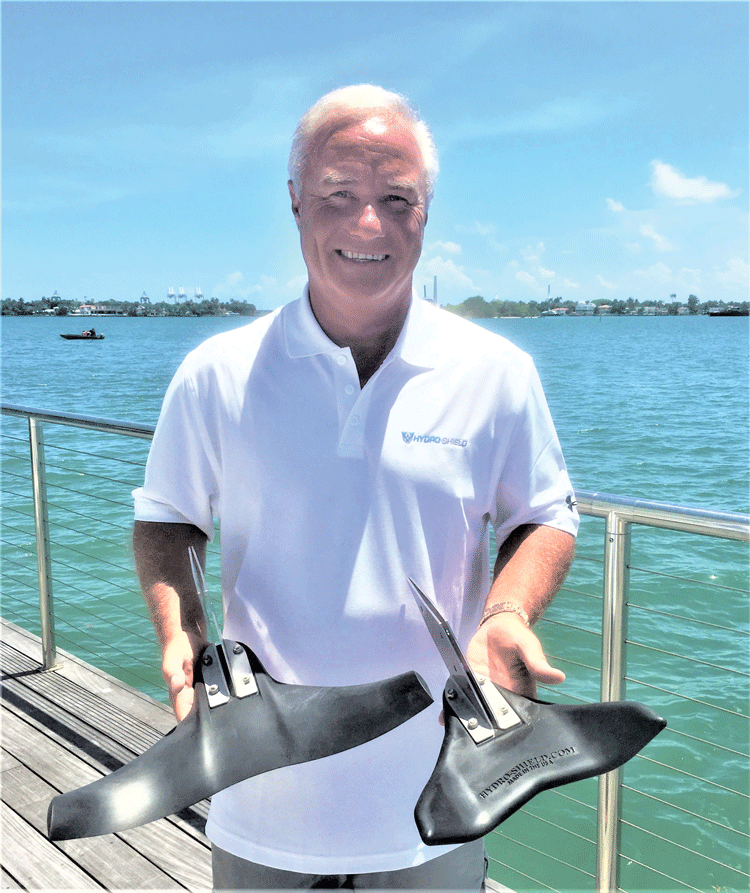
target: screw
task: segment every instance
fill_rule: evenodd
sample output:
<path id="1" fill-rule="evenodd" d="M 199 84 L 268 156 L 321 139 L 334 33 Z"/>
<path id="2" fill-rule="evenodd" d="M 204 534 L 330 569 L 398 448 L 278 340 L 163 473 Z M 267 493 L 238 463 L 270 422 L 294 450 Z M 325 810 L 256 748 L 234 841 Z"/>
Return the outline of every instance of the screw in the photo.
<path id="1" fill-rule="evenodd" d="M 242 680 L 243 684 L 247 685 L 250 684 L 252 677 L 249 675 L 243 675 Z"/>
<path id="2" fill-rule="evenodd" d="M 219 686 L 215 684 L 213 684 L 209 687 L 208 692 L 209 694 L 213 695 L 217 694 L 219 690 Z"/>
<path id="3" fill-rule="evenodd" d="M 473 729 L 477 728 L 478 724 L 479 724 L 477 719 L 476 718 L 473 718 L 469 719 L 467 724 L 469 729 Z"/>
<path id="4" fill-rule="evenodd" d="M 233 647 L 233 653 L 237 655 L 241 654 L 243 650 L 242 645 L 238 644 L 240 643 L 235 643 Z"/>
<path id="5" fill-rule="evenodd" d="M 455 690 L 451 689 L 447 689 L 446 692 L 446 697 L 450 700 L 454 699 L 456 696 L 456 694 Z"/>
<path id="6" fill-rule="evenodd" d="M 211 655 L 207 653 L 205 653 L 202 658 L 202 662 L 204 666 L 209 666 L 213 663 L 213 659 Z"/>

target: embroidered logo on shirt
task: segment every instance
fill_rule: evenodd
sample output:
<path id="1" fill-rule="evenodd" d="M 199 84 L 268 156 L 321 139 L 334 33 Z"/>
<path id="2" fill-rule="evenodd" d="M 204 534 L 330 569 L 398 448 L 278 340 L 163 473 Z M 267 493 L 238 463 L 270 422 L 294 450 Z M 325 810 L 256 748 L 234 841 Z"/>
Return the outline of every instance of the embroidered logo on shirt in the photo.
<path id="1" fill-rule="evenodd" d="M 468 441 L 464 439 L 443 437 L 434 435 L 417 435 L 413 432 L 402 431 L 402 436 L 404 443 L 408 444 L 417 443 L 430 443 L 463 447 L 467 447 Z"/>

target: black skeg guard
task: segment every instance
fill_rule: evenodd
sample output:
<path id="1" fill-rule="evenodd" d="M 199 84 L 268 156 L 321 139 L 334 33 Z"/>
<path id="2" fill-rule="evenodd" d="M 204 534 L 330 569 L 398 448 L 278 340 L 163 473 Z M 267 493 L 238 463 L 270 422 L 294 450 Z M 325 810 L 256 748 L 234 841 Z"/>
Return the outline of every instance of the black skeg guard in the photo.
<path id="1" fill-rule="evenodd" d="M 445 733 L 442 748 L 434 770 L 416 805 L 415 818 L 422 840 L 429 845 L 461 843 L 477 839 L 492 830 L 541 791 L 613 770 L 633 757 L 666 726 L 666 721 L 646 706 L 633 702 L 617 702 L 570 706 L 549 704 L 529 699 L 497 686 L 522 720 L 522 724 L 496 734 L 492 740 L 476 745 L 456 715 L 444 692 Z M 458 687 L 452 676 L 445 690 Z"/>
<path id="2" fill-rule="evenodd" d="M 115 772 L 81 788 L 55 797 L 48 809 L 48 834 L 51 841 L 95 836 L 133 828 L 181 810 L 233 784 L 280 767 L 310 761 L 352 748 L 389 732 L 433 703 L 423 679 L 411 671 L 380 682 L 346 687 L 319 687 L 281 684 L 268 675 L 255 655 L 245 647 L 260 693 L 242 698 L 232 696 L 226 704 L 209 709 L 205 686 L 199 675 L 200 661 L 196 665 L 195 702 L 188 716 L 151 748 Z"/>

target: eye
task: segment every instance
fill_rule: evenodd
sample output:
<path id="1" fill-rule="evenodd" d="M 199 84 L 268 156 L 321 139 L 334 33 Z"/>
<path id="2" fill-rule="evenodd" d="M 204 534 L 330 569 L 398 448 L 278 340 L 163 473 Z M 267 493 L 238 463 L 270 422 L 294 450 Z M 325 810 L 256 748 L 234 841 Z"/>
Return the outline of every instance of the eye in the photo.
<path id="1" fill-rule="evenodd" d="M 382 203 L 387 206 L 396 213 L 406 212 L 411 207 L 411 203 L 403 195 L 391 194 L 383 198 Z"/>

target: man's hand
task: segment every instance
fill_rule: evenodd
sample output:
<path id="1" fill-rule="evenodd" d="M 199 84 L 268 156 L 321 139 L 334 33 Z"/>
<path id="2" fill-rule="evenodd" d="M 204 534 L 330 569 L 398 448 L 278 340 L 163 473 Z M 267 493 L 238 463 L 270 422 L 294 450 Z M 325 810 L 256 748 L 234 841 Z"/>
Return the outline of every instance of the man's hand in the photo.
<path id="1" fill-rule="evenodd" d="M 162 652 L 162 670 L 173 709 L 179 722 L 188 714 L 193 703 L 193 662 L 206 644 L 206 621 L 193 577 L 189 554 L 191 548 L 196 550 L 202 565 L 205 565 L 206 535 L 196 527 L 186 524 L 135 521 L 133 543 L 135 562 L 142 590 Z"/>
<path id="2" fill-rule="evenodd" d="M 565 674 L 548 663 L 539 640 L 517 615 L 506 611 L 491 618 L 481 626 L 469 643 L 466 654 L 467 660 L 475 671 L 501 686 L 527 697 L 536 697 L 536 683 L 559 684 L 565 680 Z"/>
<path id="3" fill-rule="evenodd" d="M 165 646 L 162 657 L 162 673 L 167 685 L 170 702 L 178 721 L 182 721 L 189 712 L 194 702 L 193 673 L 194 662 L 207 643 L 182 631 L 169 641 Z"/>

